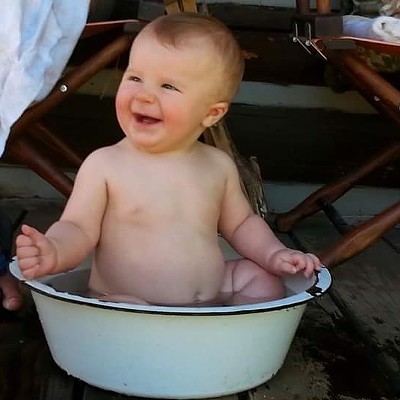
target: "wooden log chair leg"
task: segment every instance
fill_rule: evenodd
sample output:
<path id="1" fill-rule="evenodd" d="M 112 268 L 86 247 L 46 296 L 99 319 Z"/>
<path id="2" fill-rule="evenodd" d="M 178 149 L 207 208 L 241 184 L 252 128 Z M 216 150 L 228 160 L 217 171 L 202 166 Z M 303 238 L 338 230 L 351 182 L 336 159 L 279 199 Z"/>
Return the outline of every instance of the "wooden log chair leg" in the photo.
<path id="1" fill-rule="evenodd" d="M 400 91 L 385 79 L 377 72 L 371 68 L 355 54 L 351 51 L 325 51 L 329 61 L 341 74 L 376 110 L 400 127 L 400 115 L 399 111 L 400 97 Z"/>
<path id="2" fill-rule="evenodd" d="M 296 0 L 296 9 L 299 14 L 306 14 L 310 13 L 310 0 Z"/>
<path id="3" fill-rule="evenodd" d="M 330 268 L 332 268 L 344 262 L 354 256 L 360 253 L 374 243 L 397 224 L 400 223 L 400 201 L 379 214 L 371 218 L 367 221 L 350 230 L 332 245 L 325 250 L 319 255 L 322 263 Z"/>
<path id="4" fill-rule="evenodd" d="M 50 140 L 50 145 L 56 146 L 58 150 L 71 162 L 78 167 L 82 163 L 81 157 L 77 154 L 64 142 L 52 132 L 42 123 L 38 122 L 40 118 L 72 94 L 99 71 L 129 49 L 132 39 L 127 35 L 123 34 L 62 78 L 48 96 L 42 101 L 29 108 L 13 126 L 10 133 L 6 149 L 14 158 L 30 168 L 63 194 L 69 196 L 72 189 L 73 181 L 61 171 L 59 167 L 45 157 L 31 138 L 32 135 L 42 135 Z"/>
<path id="5" fill-rule="evenodd" d="M 316 0 L 317 13 L 320 14 L 326 14 L 330 13 L 331 9 L 331 0 Z M 298 13 L 303 15 L 311 13 L 310 12 L 310 0 L 296 0 L 296 9 Z"/>
<path id="6" fill-rule="evenodd" d="M 275 221 L 276 226 L 281 232 L 289 232 L 295 224 L 301 220 L 321 210 L 320 200 L 324 200 L 332 203 L 356 185 L 360 180 L 371 172 L 395 159 L 400 156 L 400 142 L 394 142 L 384 148 L 361 166 L 345 176 L 340 178 L 335 181 L 324 186 L 312 194 L 306 199 L 294 208 L 288 212 L 277 215 Z"/>
<path id="7" fill-rule="evenodd" d="M 28 136 L 21 136 L 20 138 L 16 138 L 8 148 L 8 152 L 16 159 L 23 163 L 48 182 L 65 196 L 69 197 L 72 191 L 73 181 L 55 164 L 46 157 L 43 154 L 32 141 L 32 139 Z"/>
<path id="8" fill-rule="evenodd" d="M 55 150 L 53 151 L 58 151 L 66 160 L 74 166 L 79 168 L 83 161 L 83 157 L 82 157 L 54 132 L 50 129 L 42 122 L 37 122 L 32 124 L 28 129 L 32 136 L 34 136 L 43 141 L 47 144 Z"/>
<path id="9" fill-rule="evenodd" d="M 396 125 L 400 126 L 400 116 L 398 110 L 398 104 L 400 104 L 400 92 L 378 74 L 370 68 L 361 60 L 350 51 L 326 51 L 329 60 L 371 104 L 381 113 L 393 121 Z M 312 195 L 298 206 L 289 212 L 278 216 L 276 222 L 278 229 L 285 231 L 290 230 L 295 223 L 303 218 L 312 214 L 320 209 L 317 204 L 320 198 L 324 198 L 329 201 L 333 202 L 352 187 L 363 177 L 375 169 L 384 165 L 399 156 L 399 144 L 395 143 L 388 146 L 358 169 L 347 176 L 324 187 Z"/>
<path id="10" fill-rule="evenodd" d="M 132 39 L 126 35 L 121 35 L 94 55 L 60 79 L 48 96 L 43 100 L 26 110 L 19 120 L 14 124 L 10 133 L 10 139 L 21 132 L 32 122 L 36 121 L 71 95 L 81 86 L 94 76 L 98 72 L 123 53 L 129 49 Z"/>
<path id="11" fill-rule="evenodd" d="M 327 58 L 377 110 L 400 126 L 400 117 L 398 111 L 398 104 L 400 104 L 400 92 L 378 74 L 370 68 L 351 51 L 334 51 L 326 50 Z M 289 231 L 296 222 L 320 210 L 321 199 L 331 203 L 336 200 L 350 189 L 362 178 L 374 170 L 384 165 L 400 156 L 400 142 L 396 142 L 389 145 L 357 169 L 346 176 L 321 188 L 292 210 L 286 213 L 277 216 L 276 225 L 281 231 Z M 320 254 L 321 261 L 327 266 L 332 267 L 340 264 L 366 249 L 380 238 L 400 221 L 400 203 L 396 203 L 381 213 L 354 228 L 346 233 L 338 240 Z"/>

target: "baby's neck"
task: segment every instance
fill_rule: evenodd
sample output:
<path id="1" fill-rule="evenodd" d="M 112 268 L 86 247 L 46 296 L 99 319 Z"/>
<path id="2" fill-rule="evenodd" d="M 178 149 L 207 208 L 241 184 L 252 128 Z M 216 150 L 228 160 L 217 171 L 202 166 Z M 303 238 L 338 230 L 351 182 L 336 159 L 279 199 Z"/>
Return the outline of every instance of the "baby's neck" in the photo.
<path id="1" fill-rule="evenodd" d="M 200 142 L 196 140 L 195 142 L 187 146 L 178 147 L 169 149 L 143 149 L 134 145 L 132 145 L 135 152 L 142 155 L 151 157 L 164 158 L 168 159 L 169 158 L 177 158 L 184 157 L 193 153 L 199 148 Z"/>

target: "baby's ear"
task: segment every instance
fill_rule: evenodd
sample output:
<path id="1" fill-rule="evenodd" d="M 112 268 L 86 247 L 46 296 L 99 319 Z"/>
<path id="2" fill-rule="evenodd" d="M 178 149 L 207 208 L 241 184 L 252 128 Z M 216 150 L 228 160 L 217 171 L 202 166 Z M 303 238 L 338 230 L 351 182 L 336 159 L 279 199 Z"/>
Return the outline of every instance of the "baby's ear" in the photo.
<path id="1" fill-rule="evenodd" d="M 229 106 L 228 102 L 219 102 L 211 105 L 208 113 L 202 122 L 202 125 L 206 128 L 210 127 L 215 124 L 225 115 L 228 110 Z"/>

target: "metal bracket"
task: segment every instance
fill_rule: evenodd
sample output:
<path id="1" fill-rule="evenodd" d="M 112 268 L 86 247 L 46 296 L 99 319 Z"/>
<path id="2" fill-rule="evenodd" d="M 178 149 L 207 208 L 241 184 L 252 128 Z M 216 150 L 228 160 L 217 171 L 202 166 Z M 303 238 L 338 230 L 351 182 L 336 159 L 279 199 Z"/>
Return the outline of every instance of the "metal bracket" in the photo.
<path id="1" fill-rule="evenodd" d="M 295 13 L 293 20 L 293 27 L 294 33 L 292 37 L 293 42 L 297 43 L 310 54 L 315 54 L 322 58 L 326 61 L 327 59 L 315 43 L 313 39 L 318 38 L 337 36 L 341 36 L 343 29 L 343 19 L 341 15 L 337 13 L 318 14 L 318 13 L 309 12 L 305 14 Z"/>
<path id="2" fill-rule="evenodd" d="M 307 53 L 311 55 L 315 53 L 326 61 L 327 61 L 327 58 L 312 41 L 312 28 L 309 22 L 305 23 L 304 27 L 306 36 L 300 36 L 297 21 L 294 24 L 294 33 L 292 37 L 292 41 L 299 44 Z"/>

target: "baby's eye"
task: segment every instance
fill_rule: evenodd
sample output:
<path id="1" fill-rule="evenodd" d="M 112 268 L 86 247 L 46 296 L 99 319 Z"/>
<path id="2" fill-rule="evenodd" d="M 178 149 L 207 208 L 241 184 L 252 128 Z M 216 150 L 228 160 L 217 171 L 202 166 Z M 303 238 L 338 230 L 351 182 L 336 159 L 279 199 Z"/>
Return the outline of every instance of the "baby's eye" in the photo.
<path id="1" fill-rule="evenodd" d="M 135 76 L 129 76 L 128 75 L 127 80 L 135 82 L 139 82 L 141 81 L 140 78 L 139 78 Z"/>
<path id="2" fill-rule="evenodd" d="M 162 87 L 168 90 L 170 90 L 179 91 L 179 90 L 170 84 L 163 84 Z"/>

